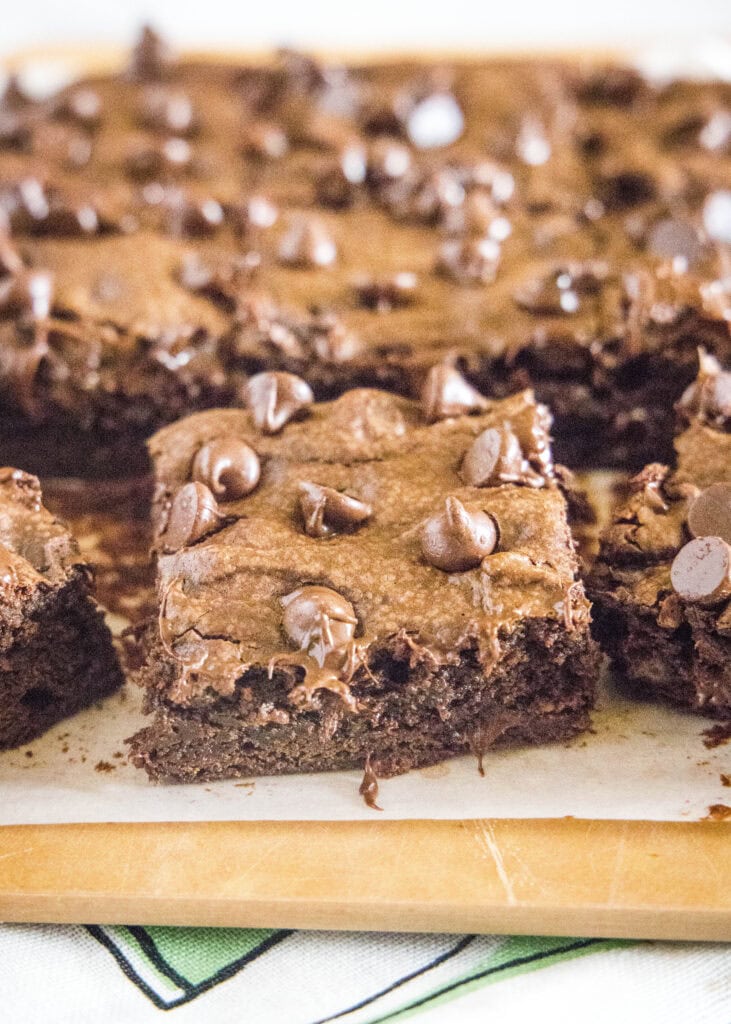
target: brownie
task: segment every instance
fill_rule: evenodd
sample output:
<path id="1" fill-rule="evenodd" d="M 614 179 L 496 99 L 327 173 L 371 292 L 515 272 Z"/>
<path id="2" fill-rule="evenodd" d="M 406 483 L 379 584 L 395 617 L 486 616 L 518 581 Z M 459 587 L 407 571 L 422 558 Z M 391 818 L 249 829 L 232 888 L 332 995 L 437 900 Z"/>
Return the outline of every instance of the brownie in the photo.
<path id="1" fill-rule="evenodd" d="M 731 298 L 719 248 L 730 241 L 731 83 L 675 81 L 653 84 L 631 68 L 546 59 L 391 60 L 337 67 L 286 50 L 258 66 L 210 59 L 174 61 L 160 39 L 146 30 L 123 72 L 88 77 L 47 100 L 30 101 L 13 81 L 0 104 L 0 218 L 6 233 L 0 257 L 0 436 L 6 457 L 41 472 L 116 476 L 144 466 L 144 439 L 160 426 L 198 408 L 238 404 L 244 378 L 264 370 L 291 371 L 305 378 L 321 400 L 357 386 L 376 386 L 415 397 L 430 367 L 451 358 L 484 394 L 500 398 L 531 385 L 554 412 L 558 459 L 574 465 L 640 466 L 651 458 L 669 458 L 673 403 L 693 378 L 696 346 L 730 359 Z"/>
<path id="2" fill-rule="evenodd" d="M 420 403 L 376 389 L 355 389 L 332 401 L 315 404 L 305 381 L 277 371 L 256 375 L 246 386 L 247 409 L 203 411 L 162 430 L 149 442 L 156 480 L 153 513 L 158 561 L 159 616 L 139 637 L 137 680 L 145 687 L 145 705 L 152 722 L 131 739 L 131 759 L 155 780 L 184 781 L 365 766 L 378 775 L 390 775 L 471 750 L 479 754 L 496 744 L 539 743 L 565 739 L 588 727 L 597 673 L 597 651 L 589 631 L 589 610 L 567 521 L 566 502 L 552 463 L 548 413 L 527 390 L 505 400 L 486 400 L 454 369 L 439 367 L 428 376 Z"/>
<path id="3" fill-rule="evenodd" d="M 59 720 L 114 692 L 122 684 L 122 674 L 102 612 L 93 599 L 92 575 L 68 529 L 43 507 L 38 479 L 16 469 L 2 468 L 0 472 L 0 749 L 11 748 L 35 738 Z"/>
<path id="4" fill-rule="evenodd" d="M 595 635 L 611 657 L 627 687 L 638 696 L 656 698 L 712 716 L 731 718 L 731 439 L 731 373 L 705 354 L 701 356 L 701 372 L 678 406 L 684 428 L 675 441 L 677 465 L 674 470 L 658 463 L 647 466 L 632 482 L 632 495 L 615 513 L 602 538 L 600 555 L 588 585 L 594 602 Z"/>

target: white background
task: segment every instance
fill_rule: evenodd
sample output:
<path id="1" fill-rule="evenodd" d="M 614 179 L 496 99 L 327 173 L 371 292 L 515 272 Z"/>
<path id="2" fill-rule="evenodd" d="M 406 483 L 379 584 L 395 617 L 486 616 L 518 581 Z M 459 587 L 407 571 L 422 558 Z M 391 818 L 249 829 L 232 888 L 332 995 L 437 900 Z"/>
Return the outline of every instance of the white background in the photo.
<path id="1" fill-rule="evenodd" d="M 639 47 L 693 45 L 720 33 L 731 36 L 731 0 L 500 0 L 367 0 L 192 0 L 0 0 L 0 53 L 20 48 L 86 42 L 104 44 L 127 43 L 142 20 L 150 20 L 176 44 L 196 47 L 221 46 L 233 49 L 284 43 L 325 47 L 418 49 L 422 46 L 447 48 L 558 47 L 582 45 Z"/>

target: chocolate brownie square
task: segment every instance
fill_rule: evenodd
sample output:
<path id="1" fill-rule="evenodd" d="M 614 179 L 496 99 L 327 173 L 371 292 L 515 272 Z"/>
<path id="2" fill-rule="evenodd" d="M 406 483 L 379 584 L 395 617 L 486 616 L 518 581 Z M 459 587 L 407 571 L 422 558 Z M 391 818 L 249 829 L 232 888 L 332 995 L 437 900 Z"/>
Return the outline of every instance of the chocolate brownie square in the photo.
<path id="1" fill-rule="evenodd" d="M 704 353 L 697 382 L 686 391 L 678 409 L 686 428 L 676 437 L 677 468 L 652 463 L 632 480 L 632 495 L 616 512 L 602 539 L 599 559 L 588 584 L 593 599 L 596 636 L 633 692 L 643 697 L 657 698 L 715 717 L 731 717 L 731 466 L 731 374 Z"/>
<path id="2" fill-rule="evenodd" d="M 439 367 L 427 379 L 421 404 L 383 391 L 357 388 L 330 402 L 312 403 L 308 386 L 298 378 L 274 371 L 250 379 L 246 409 L 200 412 L 157 433 L 149 444 L 157 482 L 153 516 L 157 537 L 159 617 L 141 635 L 142 658 L 137 674 L 152 722 L 131 739 L 132 760 L 154 779 L 182 781 L 359 767 L 387 776 L 471 750 L 479 754 L 496 744 L 543 743 L 570 737 L 588 726 L 597 674 L 597 651 L 589 631 L 589 610 L 567 521 L 566 503 L 552 463 L 548 413 L 527 391 L 501 401 L 485 400 L 452 368 Z"/>
<path id="3" fill-rule="evenodd" d="M 35 738 L 59 720 L 114 692 L 124 681 L 103 614 L 92 597 L 92 574 L 68 530 L 42 506 L 38 479 L 16 469 L 2 468 L 0 472 L 0 749 L 11 748 Z"/>

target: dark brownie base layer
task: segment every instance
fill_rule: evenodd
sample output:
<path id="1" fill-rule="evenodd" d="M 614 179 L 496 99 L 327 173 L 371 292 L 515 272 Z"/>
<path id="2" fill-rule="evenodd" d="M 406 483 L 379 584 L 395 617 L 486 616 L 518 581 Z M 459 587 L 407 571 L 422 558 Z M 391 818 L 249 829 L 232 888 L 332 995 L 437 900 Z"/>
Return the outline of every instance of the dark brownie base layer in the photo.
<path id="1" fill-rule="evenodd" d="M 0 654 L 0 749 L 12 748 L 36 738 L 57 722 L 117 690 L 124 681 L 102 613 L 89 596 L 87 573 L 81 568 L 59 589 L 36 592 L 32 601 L 22 608 L 4 609 L 2 628 L 3 642 Z"/>
<path id="2" fill-rule="evenodd" d="M 602 588 L 601 577 L 598 573 L 590 584 L 593 600 L 593 632 L 600 645 L 612 660 L 618 683 L 628 694 L 636 698 L 659 700 L 712 717 L 726 719 L 731 717 L 731 637 L 720 636 L 716 628 L 716 615 L 712 611 L 696 608 L 686 609 L 686 620 L 675 629 L 664 628 L 657 623 L 657 609 L 644 609 Z"/>
<path id="3" fill-rule="evenodd" d="M 492 747 L 562 741 L 588 728 L 598 669 L 597 651 L 583 630 L 571 634 L 554 621 L 534 621 L 509 639 L 500 662 L 487 677 L 471 650 L 463 651 L 457 665 L 436 667 L 427 657 L 414 667 L 414 651 L 406 641 L 396 641 L 372 654 L 365 679 L 352 687 L 362 709 L 358 714 L 349 714 L 338 697 L 329 694 L 322 710 L 300 713 L 285 724 L 278 724 L 276 707 L 287 707 L 287 694 L 300 678 L 301 669 L 276 669 L 271 682 L 261 667 L 245 672 L 231 697 L 181 707 L 158 695 L 162 691 L 147 690 L 148 710 L 154 712 L 153 723 L 131 738 L 131 760 L 155 781 L 186 782 L 289 773 L 340 769 L 363 768 L 367 758 L 377 776 L 391 776 L 471 751 L 479 756 Z M 155 665 L 159 688 L 169 684 L 172 674 L 160 644 L 150 649 L 144 671 L 147 685 Z M 247 689 L 249 702 L 257 706 L 266 700 L 272 708 L 270 723 L 242 710 Z"/>

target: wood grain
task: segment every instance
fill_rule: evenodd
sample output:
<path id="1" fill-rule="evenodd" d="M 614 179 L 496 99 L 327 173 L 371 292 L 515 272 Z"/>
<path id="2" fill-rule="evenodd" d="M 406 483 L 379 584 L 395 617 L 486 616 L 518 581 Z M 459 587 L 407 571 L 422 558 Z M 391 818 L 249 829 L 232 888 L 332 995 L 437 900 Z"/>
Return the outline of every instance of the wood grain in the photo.
<path id="1" fill-rule="evenodd" d="M 564 820 L 360 823 L 230 823 L 25 826 L 0 829 L 0 919 L 10 921 L 77 922 L 550 934 L 731 941 L 731 832 L 725 823 L 595 822 Z"/>

